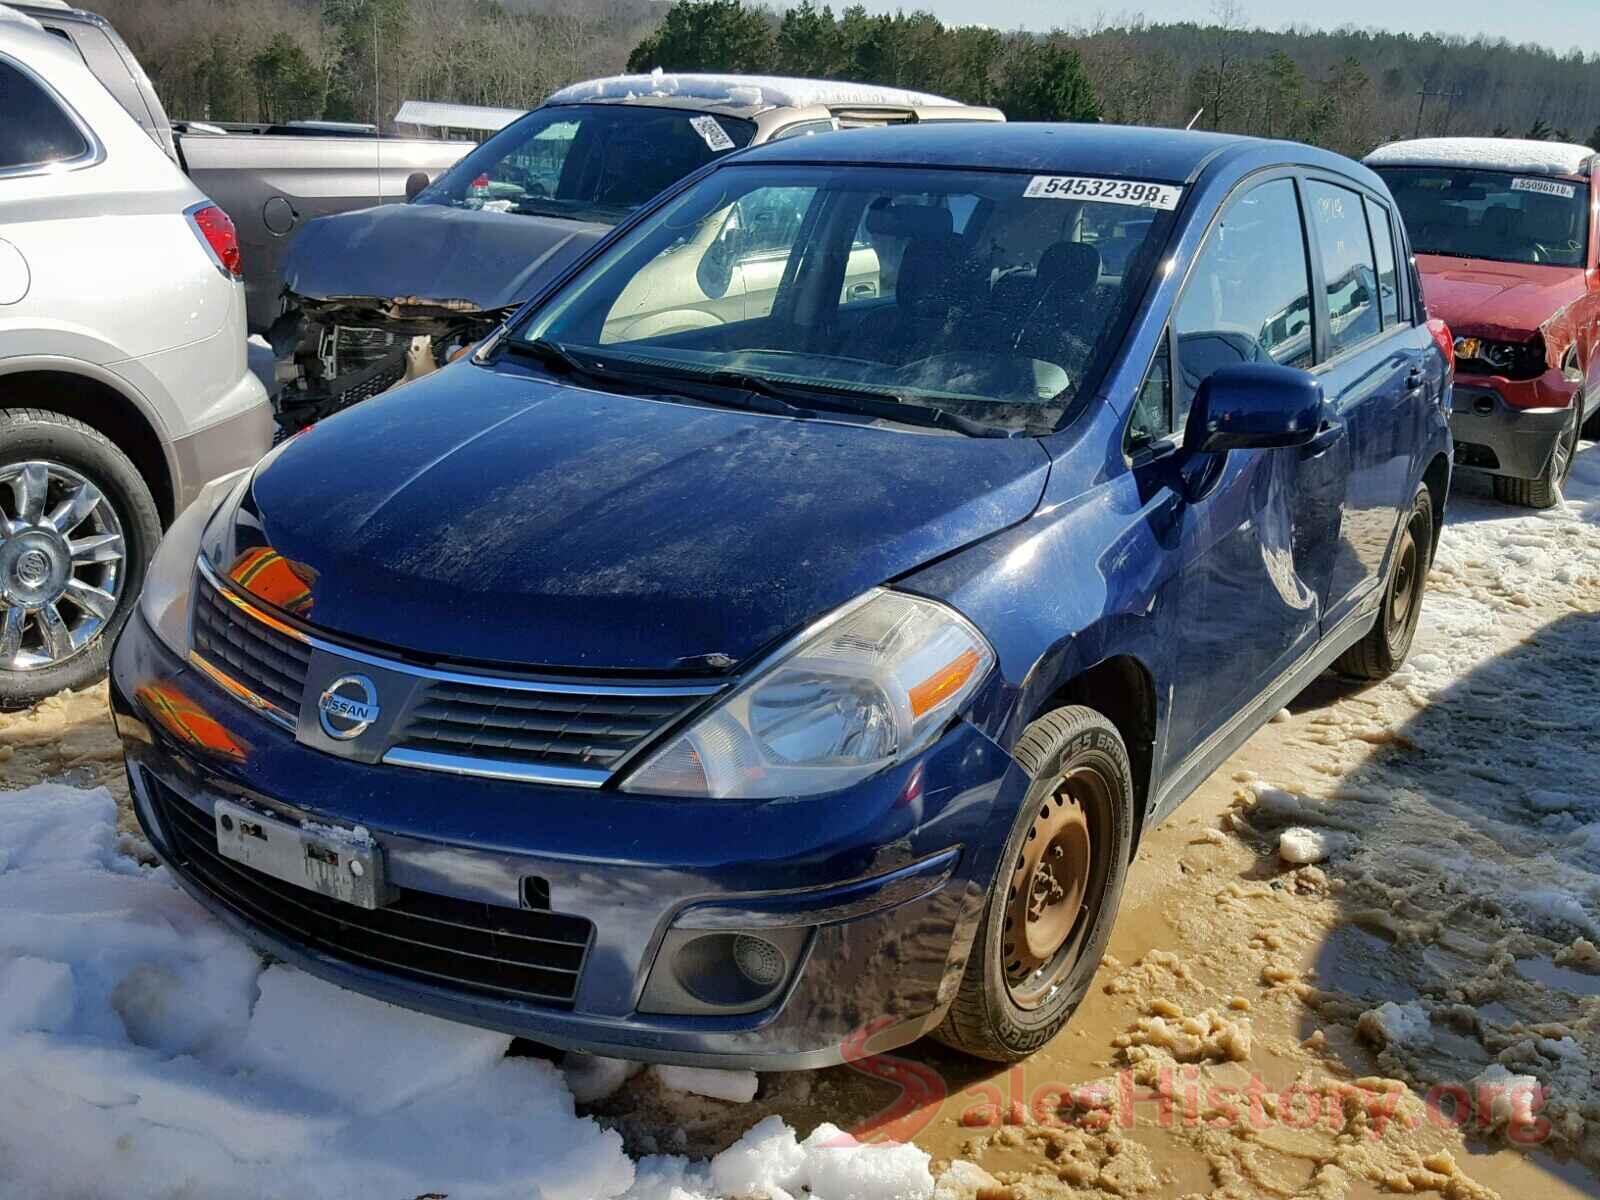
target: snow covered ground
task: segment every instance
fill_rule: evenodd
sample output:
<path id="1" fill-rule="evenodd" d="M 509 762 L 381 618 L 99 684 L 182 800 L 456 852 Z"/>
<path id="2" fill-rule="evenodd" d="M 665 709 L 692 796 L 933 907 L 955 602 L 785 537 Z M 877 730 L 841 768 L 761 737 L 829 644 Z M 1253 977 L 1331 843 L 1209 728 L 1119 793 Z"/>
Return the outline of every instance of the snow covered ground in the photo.
<path id="1" fill-rule="evenodd" d="M 1297 709 L 1270 727 L 1232 806 L 1183 851 L 1183 870 L 1159 876 L 1169 924 L 1117 941 L 1164 947 L 1107 967 L 1077 1023 L 1028 1069 L 1071 1071 L 1070 1082 L 1121 1066 L 1147 1080 L 1166 1063 L 1204 1072 L 1329 1069 L 1374 1053 L 1385 1075 L 1420 1093 L 1443 1082 L 1535 1080 L 1558 1147 L 1600 1164 L 1600 1100 L 1589 1071 L 1600 1052 L 1591 999 L 1600 988 L 1600 761 L 1593 732 L 1600 712 L 1600 447 L 1579 455 L 1565 508 L 1545 515 L 1505 509 L 1469 485 L 1455 495 L 1411 662 L 1390 685 Z M 573 1108 L 612 1089 L 688 1088 L 726 1096 L 733 1115 L 752 1081 L 575 1062 L 569 1076 L 544 1059 L 507 1056 L 508 1038 L 410 1013 L 327 986 L 281 964 L 266 965 L 153 869 L 130 856 L 112 793 L 35 779 L 99 782 L 115 751 L 106 734 L 62 727 L 74 699 L 0 721 L 0 778 L 31 784 L 0 795 L 0 1197 L 511 1197 L 582 1200 L 730 1197 L 903 1200 L 972 1196 L 990 1178 L 962 1163 L 945 1170 L 917 1146 L 862 1146 L 828 1124 L 801 1141 L 780 1116 L 764 1119 L 710 1161 L 628 1156 L 621 1135 Z M 1086 1190 L 1161 1195 L 1162 1153 L 1134 1171 L 1135 1139 L 1030 1129 L 980 1145 L 1014 1168 L 1032 1153 L 1051 1188 L 1092 1159 Z M 1434 1153 L 1329 1137 L 1285 1156 L 1314 1168 L 1320 1196 L 1352 1177 L 1481 1197 Z M 1192 1138 L 1216 1187 L 1269 1178 L 1272 1141 L 1201 1132 Z M 1194 818 L 1183 815 L 1141 851 L 1141 871 L 1170 868 Z M 766 1078 L 761 1095 L 782 1094 L 780 1077 Z M 1501 1130 L 1516 1112 L 1491 1113 Z"/>
<path id="2" fill-rule="evenodd" d="M 0 796 L 0 1193 L 8 1197 L 406 1197 L 441 1191 L 453 1197 L 518 1197 L 536 1200 L 685 1200 L 694 1195 L 814 1194 L 832 1200 L 908 1200 L 933 1194 L 928 1155 L 912 1146 L 857 1146 L 851 1137 L 825 1125 L 801 1143 L 782 1121 L 766 1121 L 708 1164 L 665 1158 L 629 1161 L 619 1135 L 577 1115 L 563 1072 L 541 1059 L 506 1056 L 510 1038 L 423 1016 L 337 989 L 282 964 L 267 965 L 175 887 L 164 869 L 143 867 L 124 853 L 110 794 L 43 784 Z M 739 1074 L 671 1075 L 670 1082 L 700 1091 L 745 1087 Z"/>

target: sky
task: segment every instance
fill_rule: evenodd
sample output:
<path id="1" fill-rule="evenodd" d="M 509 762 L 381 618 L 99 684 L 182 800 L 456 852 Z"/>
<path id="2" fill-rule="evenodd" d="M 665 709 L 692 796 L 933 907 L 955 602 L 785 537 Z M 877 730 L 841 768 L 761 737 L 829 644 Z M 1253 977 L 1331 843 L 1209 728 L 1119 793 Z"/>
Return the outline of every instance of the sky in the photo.
<path id="1" fill-rule="evenodd" d="M 1386 0 L 1336 0 L 1331 4 L 1314 6 L 1301 0 L 1238 0 L 1246 24 L 1275 30 L 1290 24 L 1332 27 L 1346 24 L 1415 33 L 1432 32 L 1506 37 L 1516 42 L 1537 41 L 1564 53 L 1575 46 L 1600 53 L 1600 0 L 1454 0 L 1446 4 L 1409 4 Z M 1207 20 L 1213 6 L 1209 0 L 987 0 L 862 0 L 870 11 L 926 9 L 948 23 L 985 23 L 1001 29 L 1022 28 L 1035 31 L 1095 24 L 1097 17 L 1114 24 L 1130 14 L 1141 14 L 1149 21 Z"/>

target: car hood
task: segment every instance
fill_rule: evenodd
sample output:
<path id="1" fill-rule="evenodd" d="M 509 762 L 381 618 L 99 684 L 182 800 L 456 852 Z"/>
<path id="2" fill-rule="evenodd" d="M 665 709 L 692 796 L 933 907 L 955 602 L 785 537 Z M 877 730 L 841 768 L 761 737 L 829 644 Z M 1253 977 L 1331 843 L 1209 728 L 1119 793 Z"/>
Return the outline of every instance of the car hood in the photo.
<path id="1" fill-rule="evenodd" d="M 743 662 L 847 599 L 1029 516 L 1042 493 L 1050 459 L 1034 439 L 980 439 L 912 429 L 793 419 L 592 391 L 465 361 L 310 428 L 263 463 L 228 535 L 206 553 L 235 578 L 256 577 L 238 568 L 269 546 L 306 587 L 290 610 L 317 628 L 429 658 L 536 668 L 656 672 L 724 669 Z"/>
<path id="2" fill-rule="evenodd" d="M 465 310 L 497 310 L 521 304 L 544 282 L 568 265 L 612 227 L 604 224 L 409 203 L 385 205 L 319 218 L 304 225 L 285 257 L 284 282 L 287 291 L 315 301 L 373 300 Z"/>
<path id="3" fill-rule="evenodd" d="M 1583 272 L 1576 268 L 1512 264 L 1419 254 L 1417 260 L 1430 316 L 1441 317 L 1457 336 L 1467 334 L 1505 341 L 1525 341 L 1539 331 L 1558 313 L 1586 290 Z"/>

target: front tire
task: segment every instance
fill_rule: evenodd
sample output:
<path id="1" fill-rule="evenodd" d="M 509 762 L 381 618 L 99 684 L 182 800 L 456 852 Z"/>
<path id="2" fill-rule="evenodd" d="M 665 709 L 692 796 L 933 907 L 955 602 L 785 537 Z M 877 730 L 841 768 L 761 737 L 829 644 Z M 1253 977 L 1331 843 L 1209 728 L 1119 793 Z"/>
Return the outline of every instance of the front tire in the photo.
<path id="1" fill-rule="evenodd" d="M 1002 856 L 956 998 L 934 1037 L 974 1057 L 1003 1062 L 1023 1060 L 1057 1034 L 1085 995 L 1109 939 L 1131 857 L 1134 807 L 1133 777 L 1125 744 L 1114 725 L 1093 709 L 1074 705 L 1051 712 L 1031 724 L 1019 738 L 1012 756 L 1032 780 Z"/>
<path id="2" fill-rule="evenodd" d="M 45 409 L 0 409 L 0 708 L 22 708 L 63 689 L 84 687 L 104 675 L 114 639 L 133 611 L 148 564 L 161 536 L 160 519 L 148 486 L 126 455 L 105 436 L 76 420 Z"/>
<path id="3" fill-rule="evenodd" d="M 1394 673 L 1407 657 L 1418 625 L 1434 543 L 1434 511 L 1430 494 L 1425 486 L 1418 489 L 1396 547 L 1379 614 L 1371 630 L 1334 662 L 1335 671 L 1353 679 L 1379 681 Z"/>

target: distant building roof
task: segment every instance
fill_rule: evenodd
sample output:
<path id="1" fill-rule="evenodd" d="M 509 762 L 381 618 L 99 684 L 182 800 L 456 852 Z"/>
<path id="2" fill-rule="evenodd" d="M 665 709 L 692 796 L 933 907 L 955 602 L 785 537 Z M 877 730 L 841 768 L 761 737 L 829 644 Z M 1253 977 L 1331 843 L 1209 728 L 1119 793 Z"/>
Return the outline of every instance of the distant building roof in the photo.
<path id="1" fill-rule="evenodd" d="M 576 83 L 549 96 L 546 103 L 576 103 L 595 100 L 621 100 L 655 98 L 696 99 L 720 106 L 747 109 L 753 113 L 776 107 L 851 106 L 931 107 L 960 105 L 959 101 L 931 94 L 870 84 L 785 77 L 725 74 L 674 74 L 657 71 L 647 74 L 622 75 Z"/>
<path id="2" fill-rule="evenodd" d="M 1463 137 L 1407 140 L 1390 143 L 1369 154 L 1364 161 L 1370 167 L 1393 166 L 1456 167 L 1547 175 L 1574 175 L 1583 173 L 1596 151 L 1582 145 L 1507 138 L 1471 138 Z"/>
<path id="3" fill-rule="evenodd" d="M 395 123 L 400 124 L 492 132 L 497 131 L 523 115 L 527 110 L 414 100 L 405 100 L 395 116 Z"/>

